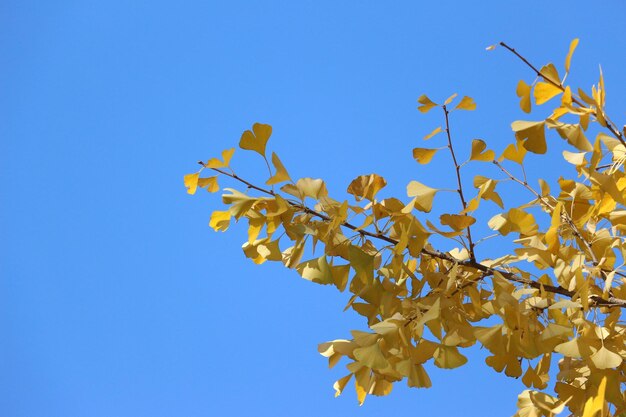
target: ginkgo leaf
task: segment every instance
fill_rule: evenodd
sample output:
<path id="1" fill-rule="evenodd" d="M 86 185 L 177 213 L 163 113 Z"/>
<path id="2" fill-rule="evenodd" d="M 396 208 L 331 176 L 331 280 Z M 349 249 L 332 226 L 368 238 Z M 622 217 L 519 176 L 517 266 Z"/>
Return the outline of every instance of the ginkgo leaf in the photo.
<path id="1" fill-rule="evenodd" d="M 233 148 L 222 151 L 222 161 L 216 158 L 210 159 L 205 165 L 206 167 L 211 168 L 224 168 L 229 166 L 230 162 L 235 151 L 235 148 Z"/>
<path id="2" fill-rule="evenodd" d="M 232 215 L 238 219 L 245 215 L 252 207 L 257 200 L 257 199 L 249 196 L 238 191 L 234 189 L 229 188 L 225 188 L 224 190 L 229 192 L 232 194 L 222 194 L 222 201 L 226 204 L 230 205 L 229 211 Z"/>
<path id="3" fill-rule="evenodd" d="M 547 148 L 545 137 L 544 121 L 535 122 L 529 121 L 514 121 L 511 125 L 517 139 L 524 140 L 523 145 L 526 150 L 538 154 L 543 154 L 546 152 Z"/>
<path id="4" fill-rule="evenodd" d="M 287 184 L 281 187 L 281 190 L 302 200 L 308 197 L 318 200 L 323 197 L 327 197 L 328 193 L 324 181 L 320 179 L 306 178 L 301 178 L 295 184 Z"/>
<path id="5" fill-rule="evenodd" d="M 443 131 L 441 127 L 437 127 L 423 138 L 425 140 L 427 140 L 433 137 L 437 134 Z"/>
<path id="6" fill-rule="evenodd" d="M 219 187 L 217 179 L 217 176 L 213 176 L 211 177 L 203 178 L 199 178 L 197 182 L 197 186 L 201 188 L 205 188 L 208 191 L 212 193 L 219 191 Z"/>
<path id="7" fill-rule="evenodd" d="M 456 368 L 463 365 L 467 362 L 467 358 L 459 352 L 457 347 L 451 346 L 440 345 L 437 349 L 434 354 L 434 364 L 438 367 L 446 369 L 451 369 Z"/>
<path id="8" fill-rule="evenodd" d="M 585 164 L 585 158 L 586 152 L 584 152 L 576 153 L 565 150 L 561 153 L 566 161 L 576 166 L 581 166 Z"/>
<path id="9" fill-rule="evenodd" d="M 374 264 L 374 257 L 361 249 L 353 245 L 349 246 L 349 260 L 351 265 L 354 269 L 356 273 L 356 277 L 360 278 L 363 283 L 367 284 L 372 282 L 374 278 L 373 272 Z"/>
<path id="10" fill-rule="evenodd" d="M 321 284 L 329 284 L 333 283 L 333 280 L 327 260 L 325 255 L 318 258 L 303 262 L 296 267 L 296 269 L 303 278 L 310 281 Z"/>
<path id="11" fill-rule="evenodd" d="M 284 166 L 276 154 L 276 153 L 272 152 L 272 163 L 276 170 L 275 174 L 269 179 L 266 182 L 267 185 L 273 185 L 282 182 L 291 180 L 289 175 Z"/>
<path id="12" fill-rule="evenodd" d="M 331 267 L 331 274 L 333 281 L 335 285 L 339 291 L 344 291 L 346 287 L 348 280 L 350 268 L 350 265 L 335 265 Z"/>
<path id="13" fill-rule="evenodd" d="M 435 154 L 438 150 L 439 149 L 418 148 L 414 148 L 412 152 L 413 152 L 413 157 L 418 163 L 423 164 L 428 164 L 432 159 Z"/>
<path id="14" fill-rule="evenodd" d="M 537 233 L 538 227 L 533 215 L 517 208 L 513 208 L 503 214 L 499 214 L 491 218 L 488 223 L 489 227 L 497 231 L 503 235 L 506 235 L 511 232 L 517 232 L 523 235 L 531 236 Z"/>
<path id="15" fill-rule="evenodd" d="M 197 190 L 199 177 L 199 173 L 195 173 L 193 174 L 189 174 L 184 176 L 184 184 L 187 189 L 187 193 L 192 195 L 195 194 L 196 190 Z"/>
<path id="16" fill-rule="evenodd" d="M 420 103 L 420 106 L 418 106 L 418 110 L 423 113 L 425 113 L 432 109 L 432 108 L 437 106 L 438 105 L 431 100 L 425 95 L 421 95 L 418 99 L 418 103 Z"/>
<path id="17" fill-rule="evenodd" d="M 573 146 L 582 151 L 589 152 L 593 150 L 593 148 L 591 144 L 584 134 L 584 133 L 579 124 L 569 124 L 549 119 L 545 121 L 547 126 L 552 129 L 556 129 L 560 136 Z"/>
<path id="18" fill-rule="evenodd" d="M 488 50 L 486 51 L 491 51 L 495 49 L 497 46 L 495 43 L 494 45 L 490 45 L 484 49 Z"/>
<path id="19" fill-rule="evenodd" d="M 569 73 L 570 69 L 571 59 L 576 48 L 579 42 L 579 38 L 576 38 L 572 40 L 570 44 L 568 53 L 565 60 L 565 65 L 564 65 L 566 73 Z"/>
<path id="20" fill-rule="evenodd" d="M 360 201 L 364 198 L 373 202 L 377 193 L 386 186 L 387 182 L 384 178 L 376 174 L 370 174 L 368 175 L 363 175 L 356 178 L 351 182 L 347 190 L 347 192 L 355 196 L 356 200 Z"/>
<path id="21" fill-rule="evenodd" d="M 371 385 L 371 377 L 369 368 L 362 367 L 360 370 L 355 373 L 355 387 L 357 396 L 357 400 L 360 406 L 362 406 L 368 393 Z"/>
<path id="22" fill-rule="evenodd" d="M 557 70 L 553 63 L 549 63 L 542 67 L 540 71 L 541 74 L 544 79 L 549 82 L 552 81 L 553 84 L 559 85 L 560 83 L 560 78 Z"/>
<path id="23" fill-rule="evenodd" d="M 522 164 L 527 152 L 526 148 L 523 145 L 523 141 L 518 139 L 515 144 L 509 144 L 505 149 L 499 159 L 501 161 L 505 159 L 515 162 L 521 165 Z"/>
<path id="24" fill-rule="evenodd" d="M 211 216 L 209 225 L 216 231 L 226 231 L 229 227 L 231 215 L 229 211 L 214 211 Z"/>
<path id="25" fill-rule="evenodd" d="M 353 374 L 351 373 L 341 378 L 334 383 L 333 387 L 335 390 L 335 397 L 338 397 L 342 393 L 345 388 L 345 387 L 351 378 Z"/>
<path id="26" fill-rule="evenodd" d="M 391 382 L 381 378 L 374 379 L 374 381 L 370 389 L 369 393 L 373 395 L 380 396 L 385 396 L 390 394 L 394 385 Z"/>
<path id="27" fill-rule="evenodd" d="M 534 88 L 533 94 L 536 104 L 539 105 L 543 104 L 562 92 L 560 88 L 553 85 L 553 84 L 546 82 L 537 82 Z"/>
<path id="28" fill-rule="evenodd" d="M 454 109 L 472 111 L 476 109 L 476 104 L 472 98 L 468 96 L 464 96 Z"/>
<path id="29" fill-rule="evenodd" d="M 605 401 L 605 397 L 607 382 L 607 377 L 608 376 L 604 375 L 601 380 L 598 386 L 597 390 L 597 394 L 594 396 L 589 396 L 586 402 L 585 401 L 582 417 L 589 417 L 606 416 L 607 414 L 606 410 L 607 408 Z"/>
<path id="30" fill-rule="evenodd" d="M 531 99 L 530 101 L 531 87 L 527 83 L 522 80 L 521 79 L 518 83 L 516 90 L 516 94 L 520 99 L 520 108 L 526 113 L 530 113 L 531 109 Z"/>
<path id="31" fill-rule="evenodd" d="M 253 126 L 252 131 L 248 130 L 244 131 L 241 137 L 239 144 L 240 148 L 254 151 L 265 157 L 266 145 L 272 133 L 272 127 L 267 124 L 255 123 Z"/>
<path id="32" fill-rule="evenodd" d="M 476 222 L 476 219 L 468 215 L 444 214 L 440 216 L 440 220 L 441 224 L 449 226 L 453 229 L 459 231 L 465 229 Z"/>
<path id="33" fill-rule="evenodd" d="M 432 209 L 433 200 L 435 195 L 439 190 L 427 186 L 423 184 L 416 181 L 411 181 L 407 186 L 407 193 L 409 197 L 414 197 L 413 203 L 414 207 L 421 211 L 430 212 Z"/>
<path id="34" fill-rule="evenodd" d="M 454 93 L 444 101 L 444 105 L 446 106 L 450 104 L 458 95 L 457 93 Z"/>
<path id="35" fill-rule="evenodd" d="M 353 353 L 356 359 L 364 365 L 370 368 L 375 369 L 383 369 L 390 365 L 387 360 L 383 354 L 381 350 L 378 342 L 377 342 L 369 346 L 354 349 Z"/>
<path id="36" fill-rule="evenodd" d="M 549 323 L 546 327 L 541 334 L 541 340 L 546 340 L 554 338 L 561 338 L 569 336 L 573 333 L 571 327 L 561 325 L 554 323 Z"/>
<path id="37" fill-rule="evenodd" d="M 470 160 L 483 161 L 492 161 L 495 159 L 495 155 L 494 151 L 490 150 L 486 150 L 486 144 L 483 140 L 479 139 L 472 139 L 472 146 Z"/>
<path id="38" fill-rule="evenodd" d="M 596 368 L 601 369 L 609 369 L 618 367 L 623 361 L 622 357 L 618 354 L 603 346 L 588 358 L 593 363 Z"/>
<path id="39" fill-rule="evenodd" d="M 567 342 L 557 345 L 553 350 L 565 356 L 570 357 L 576 358 L 587 357 L 591 355 L 592 353 L 588 344 L 584 341 L 579 338 L 574 338 Z"/>

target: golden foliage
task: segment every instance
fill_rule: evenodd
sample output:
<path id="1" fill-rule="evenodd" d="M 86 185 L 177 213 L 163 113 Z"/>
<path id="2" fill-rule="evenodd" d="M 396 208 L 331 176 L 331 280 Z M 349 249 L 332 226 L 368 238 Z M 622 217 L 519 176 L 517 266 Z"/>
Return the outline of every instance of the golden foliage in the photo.
<path id="1" fill-rule="evenodd" d="M 624 172 L 626 145 L 623 134 L 605 113 L 605 91 L 603 75 L 589 93 L 565 85 L 578 39 L 573 40 L 565 60 L 563 80 L 552 63 L 537 69 L 510 46 L 500 43 L 530 67 L 537 79 L 531 84 L 519 80 L 516 90 L 522 112 L 531 113 L 531 95 L 538 106 L 550 102 L 555 106 L 548 117 L 534 121 L 512 121 L 513 136 L 498 159 L 483 139 L 473 139 L 467 161 L 458 163 L 448 120 L 456 93 L 439 105 L 423 94 L 418 100 L 420 113 L 443 109 L 445 128 L 438 127 L 424 137 L 437 141 L 436 134 L 444 132 L 448 143 L 440 148 L 413 148 L 413 158 L 420 164 L 429 164 L 437 151 L 449 148 L 460 205 L 439 215 L 441 229 L 422 214 L 431 212 L 437 192 L 444 191 L 411 179 L 406 188 L 409 199 L 378 197 L 388 182 L 377 174 L 357 176 L 346 189 L 355 202 L 331 199 L 324 180 L 308 178 L 293 181 L 276 153 L 271 156 L 273 175 L 266 157 L 266 147 L 272 132 L 271 126 L 258 123 L 242 134 L 239 147 L 261 154 L 271 172 L 266 185 L 284 183 L 278 191 L 263 188 L 237 176 L 229 165 L 235 149 L 222 151 L 222 159 L 212 158 L 198 172 L 186 175 L 183 183 L 191 195 L 200 187 L 214 193 L 220 189 L 216 178 L 221 175 L 245 186 L 245 193 L 228 187 L 221 199 L 228 209 L 211 213 L 210 226 L 217 231 L 227 231 L 232 219 L 248 221 L 248 238 L 242 247 L 246 256 L 258 264 L 273 260 L 295 270 L 306 280 L 350 292 L 349 307 L 367 320 L 368 331 L 352 331 L 352 337 L 319 344 L 319 352 L 334 366 L 345 357 L 348 374 L 333 384 L 337 396 L 353 380 L 360 405 L 368 395 L 389 395 L 395 382 L 405 380 L 410 387 L 431 387 L 427 367 L 456 368 L 468 362 L 462 350 L 478 344 L 490 352 L 486 366 L 518 379 L 528 388 L 519 395 L 517 416 L 552 416 L 568 409 L 571 415 L 586 417 L 626 414 L 626 396 L 621 389 L 626 382 L 626 327 L 620 316 L 626 305 L 626 176 Z M 572 178 L 559 177 L 554 190 L 541 178 L 537 190 L 527 181 L 524 165 L 526 157 L 542 157 L 554 145 L 552 136 L 561 138 L 562 154 L 573 170 Z M 509 238 L 514 251 L 499 258 L 480 257 L 474 227 L 478 221 L 489 226 L 500 239 Z M 496 175 L 473 177 L 473 195 L 463 188 L 462 167 L 474 162 L 492 162 Z M 505 181 L 527 195 L 531 201 L 504 209 L 504 201 L 495 188 Z M 491 201 L 503 211 L 486 221 L 480 209 L 482 200 Z M 432 236 L 455 240 L 460 246 L 444 251 L 435 248 Z M 475 110 L 476 103 L 465 95 L 451 110 Z M 307 247 L 317 254 L 312 259 L 301 260 Z M 558 372 L 550 372 L 554 356 L 559 357 Z M 588 139 L 592 126 L 599 130 L 593 142 Z M 200 177 L 204 169 L 212 170 L 214 176 Z M 552 381 L 555 396 L 544 392 Z"/>

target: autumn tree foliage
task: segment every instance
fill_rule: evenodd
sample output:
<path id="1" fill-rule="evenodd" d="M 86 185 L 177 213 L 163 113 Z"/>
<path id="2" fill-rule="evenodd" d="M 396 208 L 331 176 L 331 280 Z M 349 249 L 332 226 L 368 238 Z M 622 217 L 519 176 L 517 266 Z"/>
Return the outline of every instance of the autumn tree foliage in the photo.
<path id="1" fill-rule="evenodd" d="M 586 91 L 566 84 L 572 55 L 579 41 L 572 41 L 561 74 L 551 62 L 539 69 L 505 43 L 498 44 L 529 68 L 529 83 L 521 79 L 516 89 L 522 111 L 531 114 L 532 104 L 552 106 L 550 115 L 546 119 L 512 122 L 511 142 L 499 156 L 483 140 L 473 139 L 469 155 L 461 155 L 454 142 L 449 120 L 458 111 L 473 111 L 477 107 L 472 98 L 452 96 L 440 104 L 423 95 L 418 100 L 420 112 L 439 111 L 443 125 L 424 138 L 439 142 L 435 148 L 413 148 L 413 156 L 419 164 L 428 164 L 437 152 L 447 152 L 452 160 L 450 180 L 453 190 L 436 189 L 414 179 L 406 187 L 408 198 L 376 198 L 387 181 L 377 174 L 357 176 L 347 187 L 350 201 L 330 197 L 323 179 L 292 179 L 276 153 L 267 153 L 272 126 L 258 123 L 242 134 L 238 147 L 260 154 L 270 172 L 264 184 L 239 177 L 230 164 L 235 148 L 223 151 L 221 157 L 202 162 L 200 170 L 183 178 L 189 194 L 203 188 L 213 193 L 219 191 L 218 178 L 222 177 L 240 188 L 224 188 L 222 199 L 227 209 L 212 212 L 209 225 L 217 231 L 226 231 L 232 221 L 247 220 L 248 235 L 242 250 L 256 265 L 273 260 L 295 270 L 305 279 L 351 293 L 347 305 L 367 320 L 368 331 L 352 330 L 351 337 L 319 344 L 319 351 L 333 366 L 347 357 L 347 373 L 333 385 L 338 396 L 352 380 L 360 403 L 369 395 L 389 395 L 393 384 L 405 379 L 410 387 L 430 387 L 427 367 L 455 368 L 467 363 L 462 350 L 478 344 L 490 352 L 485 365 L 510 377 L 519 378 L 528 389 L 519 394 L 517 416 L 552 416 L 567 410 L 571 415 L 588 417 L 626 415 L 626 397 L 622 387 L 626 380 L 626 326 L 620 317 L 626 305 L 626 217 L 625 134 L 605 113 L 605 89 L 601 70 L 597 85 Z M 526 179 L 525 158 L 545 155 L 548 146 L 563 146 L 562 155 L 572 168 L 567 177 L 558 178 L 556 190 L 541 178 L 536 185 Z M 486 238 L 475 233 L 476 222 L 486 222 L 496 236 L 509 240 L 515 249 L 503 257 L 489 258 L 475 248 Z M 458 193 L 459 204 L 437 218 L 428 217 L 439 192 Z M 501 174 L 495 178 L 480 175 L 473 177 L 473 188 L 464 183 L 464 168 L 469 164 L 493 164 Z M 524 204 L 512 207 L 500 189 L 505 182 L 529 196 Z M 490 204 L 499 207 L 500 213 L 490 218 L 481 217 L 481 209 Z M 444 238 L 459 243 L 453 250 L 443 250 L 436 246 Z M 305 253 L 316 253 L 314 259 L 303 259 Z"/>

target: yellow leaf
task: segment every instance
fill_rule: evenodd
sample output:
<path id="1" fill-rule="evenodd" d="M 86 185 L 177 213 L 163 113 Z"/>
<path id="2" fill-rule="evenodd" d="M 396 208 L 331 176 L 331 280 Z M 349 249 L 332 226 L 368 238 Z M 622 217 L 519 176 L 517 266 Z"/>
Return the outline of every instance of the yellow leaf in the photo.
<path id="1" fill-rule="evenodd" d="M 472 142 L 472 146 L 470 160 L 483 161 L 493 161 L 495 158 L 495 154 L 492 150 L 488 150 L 483 153 L 486 148 L 486 143 L 480 139 L 473 139 Z"/>
<path id="2" fill-rule="evenodd" d="M 356 246 L 352 245 L 349 248 L 349 260 L 356 273 L 355 277 L 360 279 L 364 284 L 369 284 L 373 281 L 374 277 L 373 271 L 374 267 L 374 257 Z"/>
<path id="3" fill-rule="evenodd" d="M 229 212 L 238 219 L 245 215 L 251 208 L 258 199 L 251 197 L 236 190 L 229 188 L 225 188 L 224 191 L 228 191 L 232 194 L 226 194 L 222 195 L 222 199 L 223 203 L 230 205 Z"/>
<path id="4" fill-rule="evenodd" d="M 541 68 L 540 72 L 542 76 L 545 80 L 549 82 L 548 80 L 552 81 L 554 84 L 559 85 L 560 83 L 560 78 L 558 74 L 558 72 L 554 64 L 550 63 Z"/>
<path id="5" fill-rule="evenodd" d="M 585 164 L 585 158 L 586 152 L 576 153 L 571 152 L 564 150 L 562 153 L 565 160 L 570 163 L 576 166 L 580 166 Z"/>
<path id="6" fill-rule="evenodd" d="M 524 140 L 523 144 L 524 148 L 531 152 L 539 154 L 543 154 L 546 152 L 547 148 L 545 137 L 545 129 L 544 131 L 545 122 L 543 121 L 536 122 L 528 121 L 516 121 L 511 124 L 512 129 L 515 133 L 516 138 L 520 140 Z"/>
<path id="7" fill-rule="evenodd" d="M 411 181 L 407 186 L 407 194 L 411 197 L 415 197 L 413 203 L 414 207 L 421 211 L 426 212 L 430 212 L 432 208 L 432 205 L 435 194 L 440 190 L 434 189 L 416 181 Z"/>
<path id="8" fill-rule="evenodd" d="M 334 383 L 333 387 L 335 390 L 335 397 L 338 397 L 342 392 L 352 376 L 352 374 L 348 374 L 347 376 L 341 378 Z"/>
<path id="9" fill-rule="evenodd" d="M 331 274 L 335 285 L 340 291 L 344 291 L 348 282 L 350 267 L 349 265 L 337 265 L 331 267 Z"/>
<path id="10" fill-rule="evenodd" d="M 568 53 L 565 60 L 565 70 L 567 74 L 570 70 L 571 59 L 574 52 L 579 42 L 579 38 L 576 38 L 572 40 L 570 44 Z"/>
<path id="11" fill-rule="evenodd" d="M 476 104 L 472 98 L 468 96 L 464 96 L 454 109 L 472 111 L 476 109 Z"/>
<path id="12" fill-rule="evenodd" d="M 622 363 L 623 359 L 620 355 L 607 349 L 607 348 L 603 346 L 592 355 L 589 358 L 596 368 L 601 369 L 609 369 L 618 367 Z"/>
<path id="13" fill-rule="evenodd" d="M 424 140 L 427 140 L 433 137 L 437 134 L 441 132 L 443 132 L 442 131 L 441 127 L 436 127 L 432 132 L 425 136 L 424 135 Z"/>
<path id="14" fill-rule="evenodd" d="M 452 369 L 461 366 L 467 362 L 467 358 L 459 352 L 457 347 L 451 346 L 440 345 L 436 350 L 434 354 L 434 364 L 438 367 L 446 369 Z"/>
<path id="15" fill-rule="evenodd" d="M 560 248 L 559 236 L 558 231 L 561 224 L 561 212 L 563 203 L 559 201 L 552 212 L 551 225 L 545 235 L 545 240 L 548 245 L 548 249 L 551 253 L 556 254 Z"/>
<path id="16" fill-rule="evenodd" d="M 288 194 L 295 196 L 303 200 L 308 197 L 318 200 L 323 197 L 327 197 L 328 193 L 324 181 L 320 179 L 302 178 L 297 181 L 295 185 L 291 184 L 282 185 L 281 190 Z"/>
<path id="17" fill-rule="evenodd" d="M 571 87 L 567 86 L 564 91 L 563 95 L 561 99 L 561 104 L 563 107 L 567 108 L 572 105 L 572 96 Z"/>
<path id="18" fill-rule="evenodd" d="M 212 176 L 214 177 L 200 178 L 198 179 L 197 186 L 202 188 L 206 188 L 209 192 L 213 193 L 219 191 L 219 186 L 217 180 L 217 176 Z"/>
<path id="19" fill-rule="evenodd" d="M 231 159 L 236 149 L 233 148 L 222 151 L 222 157 L 223 161 L 218 160 L 220 159 L 214 158 L 210 159 L 205 165 L 206 167 L 211 168 L 221 168 L 228 167 Z"/>
<path id="20" fill-rule="evenodd" d="M 229 211 L 214 211 L 211 216 L 209 225 L 216 231 L 226 231 L 229 227 L 231 215 Z"/>
<path id="21" fill-rule="evenodd" d="M 433 102 L 425 95 L 421 95 L 418 99 L 418 103 L 420 103 L 420 106 L 418 106 L 418 110 L 423 113 L 425 113 L 432 109 L 432 108 L 437 106 L 437 104 Z"/>
<path id="22" fill-rule="evenodd" d="M 432 159 L 435 154 L 438 150 L 436 149 L 418 148 L 414 148 L 413 151 L 413 157 L 418 163 L 423 164 L 428 164 Z"/>
<path id="23" fill-rule="evenodd" d="M 296 267 L 296 269 L 303 278 L 310 281 L 321 284 L 329 284 L 333 283 L 333 278 L 325 255 L 318 258 L 303 262 Z"/>
<path id="24" fill-rule="evenodd" d="M 372 381 L 370 369 L 366 367 L 360 366 L 359 370 L 355 372 L 355 386 L 357 395 L 357 399 L 360 406 L 363 404 L 365 399 L 368 394 Z"/>
<path id="25" fill-rule="evenodd" d="M 598 388 L 596 396 L 590 396 L 584 404 L 583 417 L 603 417 L 607 415 L 606 411 L 605 396 L 607 381 L 607 377 L 605 374 L 602 378 Z"/>
<path id="26" fill-rule="evenodd" d="M 272 127 L 266 124 L 254 123 L 252 131 L 246 130 L 242 135 L 239 144 L 240 148 L 248 150 L 252 150 L 263 156 L 265 156 L 266 145 L 272 133 Z"/>
<path id="27" fill-rule="evenodd" d="M 557 345 L 553 350 L 565 356 L 575 358 L 587 357 L 591 355 L 591 350 L 589 346 L 588 342 L 584 341 L 579 338 L 574 338 L 567 342 Z"/>
<path id="28" fill-rule="evenodd" d="M 520 209 L 516 208 L 512 208 L 507 212 L 503 214 L 499 214 L 490 219 L 488 223 L 489 227 L 500 232 L 502 235 L 506 235 L 511 232 L 517 232 L 523 235 L 530 236 L 537 234 L 538 227 L 535 221 L 534 217 L 531 213 L 527 213 Z"/>
<path id="29" fill-rule="evenodd" d="M 390 365 L 387 360 L 383 354 L 381 350 L 378 342 L 377 342 L 369 346 L 363 347 L 358 348 L 353 351 L 354 356 L 359 362 L 368 367 L 374 369 L 383 369 Z"/>
<path id="30" fill-rule="evenodd" d="M 370 389 L 370 394 L 378 396 L 385 396 L 391 393 L 393 387 L 392 383 L 386 380 L 381 378 L 377 378 L 374 382 Z"/>
<path id="31" fill-rule="evenodd" d="M 288 268 L 295 268 L 299 263 L 303 253 L 305 244 L 299 243 L 295 245 L 286 249 L 282 253 L 282 261 L 284 265 Z"/>
<path id="32" fill-rule="evenodd" d="M 538 82 L 535 86 L 533 94 L 535 101 L 537 105 L 541 105 L 562 92 L 562 90 L 550 83 L 546 82 Z"/>
<path id="33" fill-rule="evenodd" d="M 510 144 L 504 149 L 503 153 L 499 159 L 501 161 L 505 159 L 515 162 L 521 165 L 524 159 L 527 152 L 526 148 L 522 145 L 523 141 L 518 139 L 515 144 Z"/>
<path id="34" fill-rule="evenodd" d="M 276 170 L 275 174 L 268 180 L 266 182 L 267 185 L 273 185 L 285 181 L 291 180 L 289 175 L 284 166 L 276 154 L 276 153 L 272 152 L 272 163 Z"/>
<path id="35" fill-rule="evenodd" d="M 495 49 L 498 46 L 494 44 L 495 45 L 491 45 L 485 48 L 487 51 L 491 51 Z"/>
<path id="36" fill-rule="evenodd" d="M 476 219 L 470 216 L 466 215 L 446 214 L 440 215 L 440 222 L 444 225 L 448 225 L 453 229 L 458 231 L 465 229 L 476 222 Z"/>
<path id="37" fill-rule="evenodd" d="M 530 113 L 531 109 L 531 101 L 530 99 L 531 87 L 521 79 L 518 83 L 516 90 L 516 94 L 520 99 L 520 108 L 526 113 Z"/>
<path id="38" fill-rule="evenodd" d="M 458 94 L 456 93 L 455 93 L 449 97 L 445 100 L 444 105 L 446 105 L 446 106 L 451 103 L 454 99 L 455 98 L 456 98 Z"/>
<path id="39" fill-rule="evenodd" d="M 549 119 L 546 120 L 546 124 L 549 128 L 557 130 L 562 139 L 566 139 L 568 143 L 580 150 L 585 152 L 589 152 L 593 150 L 593 148 L 591 144 L 584 134 L 580 124 L 569 124 L 554 120 Z"/>
<path id="40" fill-rule="evenodd" d="M 354 179 L 348 187 L 347 192 L 355 196 L 356 200 L 360 201 L 364 198 L 368 200 L 373 201 L 377 193 L 387 185 L 386 180 L 382 177 L 376 174 L 369 174 L 360 176 Z"/>
<path id="41" fill-rule="evenodd" d="M 199 173 L 195 173 L 193 174 L 189 174 L 184 176 L 184 184 L 187 189 L 187 193 L 192 195 L 196 192 L 198 184 L 199 177 Z"/>

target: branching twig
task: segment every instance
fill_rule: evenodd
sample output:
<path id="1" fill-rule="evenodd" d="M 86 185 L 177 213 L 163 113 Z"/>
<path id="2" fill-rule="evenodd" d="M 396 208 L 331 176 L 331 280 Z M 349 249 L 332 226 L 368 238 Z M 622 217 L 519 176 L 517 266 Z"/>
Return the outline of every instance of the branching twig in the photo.
<path id="1" fill-rule="evenodd" d="M 457 161 L 452 143 L 451 136 L 449 120 L 449 112 L 446 105 L 444 103 L 443 108 L 445 117 L 446 131 L 448 143 L 448 147 L 450 151 L 455 168 L 457 180 L 458 187 L 457 191 L 459 195 L 462 205 L 464 211 L 466 210 L 467 204 L 464 196 L 460 172 L 460 166 Z M 475 261 L 475 250 L 474 252 L 475 245 L 472 239 L 471 230 L 469 225 L 467 228 L 467 237 L 469 245 L 469 253 L 471 260 Z"/>
<path id="2" fill-rule="evenodd" d="M 536 73 L 537 76 L 542 78 L 547 82 L 558 88 L 562 91 L 565 91 L 565 87 L 559 82 L 553 80 L 547 77 L 539 70 L 513 48 L 501 41 L 499 44 L 514 54 Z M 602 116 L 606 121 L 607 129 L 626 147 L 626 142 L 624 139 L 622 134 L 610 119 L 605 115 Z M 583 108 L 588 108 L 580 100 L 573 96 L 572 97 L 572 102 Z M 597 107 L 594 111 L 594 115 L 598 118 L 598 112 L 604 112 Z"/>

